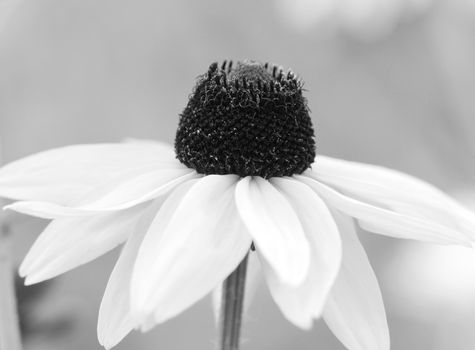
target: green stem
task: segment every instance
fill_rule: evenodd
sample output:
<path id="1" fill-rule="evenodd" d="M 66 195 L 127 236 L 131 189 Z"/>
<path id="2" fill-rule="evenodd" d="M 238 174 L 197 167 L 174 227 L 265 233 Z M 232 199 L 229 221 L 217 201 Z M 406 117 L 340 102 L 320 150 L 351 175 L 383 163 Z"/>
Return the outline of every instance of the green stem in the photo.
<path id="1" fill-rule="evenodd" d="M 2 212 L 0 212 L 0 350 L 21 350 L 22 348 L 17 309 L 14 284 L 15 279 L 14 274 L 14 270 L 11 261 L 11 249 L 9 229 L 6 222 L 2 218 Z"/>
<path id="2" fill-rule="evenodd" d="M 244 299 L 248 256 L 247 254 L 246 256 L 236 269 L 235 269 L 223 283 L 220 322 L 220 350 L 239 350 L 240 334 L 242 319 Z"/>

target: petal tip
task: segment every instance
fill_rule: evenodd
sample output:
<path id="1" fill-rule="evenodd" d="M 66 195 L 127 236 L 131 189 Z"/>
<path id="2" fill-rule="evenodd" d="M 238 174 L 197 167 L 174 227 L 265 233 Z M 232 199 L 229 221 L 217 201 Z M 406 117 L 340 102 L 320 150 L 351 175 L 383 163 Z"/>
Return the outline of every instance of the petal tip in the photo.
<path id="1" fill-rule="evenodd" d="M 299 328 L 305 331 L 310 331 L 313 327 L 313 320 L 312 318 L 308 318 L 310 319 L 296 321 L 292 321 L 292 323 Z"/>
<path id="2" fill-rule="evenodd" d="M 43 279 L 36 277 L 38 276 L 32 275 L 26 275 L 24 281 L 24 285 L 27 286 L 28 286 L 39 283 L 43 281 Z"/>
<path id="3" fill-rule="evenodd" d="M 116 343 L 105 340 L 98 339 L 101 346 L 104 347 L 105 350 L 109 350 L 113 348 L 116 344 L 117 345 Z"/>
<path id="4" fill-rule="evenodd" d="M 18 270 L 19 277 L 26 278 L 29 273 L 29 269 L 27 265 L 23 262 L 20 266 Z"/>
<path id="5" fill-rule="evenodd" d="M 30 270 L 26 272 L 24 276 L 25 276 L 24 284 L 27 286 L 43 282 L 57 276 L 46 270 L 38 270 L 28 269 Z"/>
<path id="6" fill-rule="evenodd" d="M 2 207 L 2 210 L 7 211 L 15 211 L 14 207 L 15 203 L 11 204 L 10 204 Z"/>

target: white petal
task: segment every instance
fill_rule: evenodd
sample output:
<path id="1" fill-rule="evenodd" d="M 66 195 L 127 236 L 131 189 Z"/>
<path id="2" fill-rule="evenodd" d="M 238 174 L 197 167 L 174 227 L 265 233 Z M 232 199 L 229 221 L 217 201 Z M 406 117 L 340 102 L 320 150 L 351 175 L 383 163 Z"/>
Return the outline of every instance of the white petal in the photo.
<path id="1" fill-rule="evenodd" d="M 383 302 L 378 283 L 368 260 L 365 252 L 358 239 L 351 219 L 333 212 L 341 233 L 343 250 L 342 266 L 335 284 L 328 298 L 323 314 L 324 320 L 335 335 L 350 350 L 389 350 L 390 346 L 389 332 Z"/>
<path id="2" fill-rule="evenodd" d="M 97 330 L 99 342 L 108 350 L 120 342 L 136 325 L 130 311 L 130 286 L 133 268 L 140 245 L 147 231 L 159 208 L 162 204 L 163 200 L 161 198 L 154 201 L 146 210 L 138 222 L 133 233 L 127 241 L 115 266 L 110 277 L 100 306 Z"/>
<path id="3" fill-rule="evenodd" d="M 125 143 L 121 144 L 103 144 L 77 145 L 54 149 L 35 154 L 8 164 L 0 169 L 0 197 L 5 197 L 22 200 L 43 201 L 66 205 L 73 203 L 97 185 L 102 184 L 124 172 L 137 168 L 160 169 L 163 163 L 177 162 L 174 158 L 173 149 L 162 144 L 142 143 Z"/>
<path id="4" fill-rule="evenodd" d="M 350 216 L 355 217 L 363 228 L 373 232 L 398 238 L 412 239 L 441 244 L 455 244 L 470 245 L 468 237 L 459 231 L 451 229 L 445 226 L 416 217 L 403 214 L 356 200 L 340 193 L 326 185 L 310 177 L 298 175 L 294 176 L 311 187 L 330 205 Z"/>
<path id="5" fill-rule="evenodd" d="M 281 178 L 275 178 L 270 180 L 286 197 L 293 207 L 299 218 L 311 247 L 311 262 L 308 274 L 305 280 L 301 285 L 293 287 L 282 283 L 271 267 L 264 261 L 263 266 L 266 279 L 273 298 L 289 321 L 301 328 L 308 329 L 312 326 L 312 321 L 320 316 L 327 297 L 339 271 L 341 259 L 341 242 L 337 226 L 329 210 L 323 201 L 307 186 L 294 180 Z"/>
<path id="6" fill-rule="evenodd" d="M 56 276 L 88 262 L 107 252 L 123 242 L 128 238 L 141 215 L 145 206 L 138 206 L 128 210 L 116 213 L 79 218 L 63 218 L 52 221 L 34 243 L 21 265 L 20 274 L 26 277 L 26 284 L 37 283 Z"/>
<path id="7" fill-rule="evenodd" d="M 239 181 L 236 187 L 236 202 L 238 210 L 252 237 L 257 250 L 278 274 L 282 282 L 291 285 L 299 285 L 305 280 L 310 263 L 310 248 L 299 219 L 287 200 L 270 182 L 259 177 L 245 177 Z"/>
<path id="8" fill-rule="evenodd" d="M 248 257 L 248 264 L 246 273 L 246 277 L 244 297 L 243 314 L 246 315 L 251 305 L 256 293 L 261 277 L 261 270 L 259 260 L 256 253 L 251 251 Z M 214 313 L 215 321 L 218 324 L 220 317 L 220 311 L 222 304 L 222 284 L 221 284 L 213 290 L 212 297 L 212 305 Z"/>
<path id="9" fill-rule="evenodd" d="M 108 185 L 95 188 L 79 202 L 76 206 L 85 210 L 120 210 L 138 204 L 156 197 L 177 184 L 194 177 L 198 176 L 194 170 L 185 167 L 181 167 L 176 169 L 169 169 L 165 168 L 149 172 L 138 174 L 136 176 L 120 181 L 109 183 Z"/>
<path id="10" fill-rule="evenodd" d="M 332 186 L 349 195 L 371 203 L 377 203 L 406 215 L 419 217 L 463 232 L 475 239 L 475 214 L 464 207 L 435 187 L 421 180 L 409 175 L 393 170 L 382 167 L 319 156 L 313 172 L 307 172 L 308 175 L 313 177 L 320 181 Z"/>
<path id="11" fill-rule="evenodd" d="M 152 312 L 156 323 L 162 322 L 178 314 L 206 295 L 233 271 L 248 252 L 251 244 L 251 239 L 243 227 L 237 214 L 234 202 L 234 188 L 238 178 L 234 175 L 208 175 L 197 181 L 190 189 L 178 194 L 173 193 L 167 199 L 152 224 L 140 248 L 139 253 L 134 269 L 132 281 L 132 307 L 138 318 L 142 319 Z"/>
<path id="12" fill-rule="evenodd" d="M 18 201 L 4 207 L 3 210 L 11 210 L 20 213 L 44 219 L 63 219 L 75 217 L 79 219 L 99 215 L 107 215 L 112 213 L 103 211 L 102 212 L 81 210 L 74 208 L 56 204 L 51 202 L 27 201 Z"/>
<path id="13" fill-rule="evenodd" d="M 48 219 L 69 216 L 87 216 L 101 213 L 126 209 L 155 198 L 171 189 L 177 185 L 187 180 L 199 176 L 196 172 L 190 169 L 176 169 L 172 170 L 166 169 L 137 174 L 133 177 L 129 178 L 112 179 L 108 184 L 94 188 L 85 197 L 81 199 L 81 203 L 70 206 L 64 206 L 52 203 L 44 202 L 24 201 L 16 202 L 4 208 L 16 211 L 25 214 Z"/>

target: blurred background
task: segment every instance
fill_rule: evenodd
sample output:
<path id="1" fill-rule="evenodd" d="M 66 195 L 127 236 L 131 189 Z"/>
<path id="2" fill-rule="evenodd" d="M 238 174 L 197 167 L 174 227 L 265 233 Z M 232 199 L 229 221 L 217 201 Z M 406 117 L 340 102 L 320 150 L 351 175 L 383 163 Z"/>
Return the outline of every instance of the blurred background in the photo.
<path id="1" fill-rule="evenodd" d="M 423 178 L 447 191 L 475 210 L 475 0 L 242 0 L 238 1 L 194 0 L 0 0 L 0 139 L 4 163 L 45 149 L 74 143 L 115 142 L 127 137 L 156 139 L 173 143 L 177 120 L 198 75 L 204 73 L 211 62 L 226 59 L 252 59 L 277 63 L 292 69 L 303 78 L 316 130 L 319 154 L 388 166 Z M 475 252 L 462 248 L 438 247 L 380 237 L 361 232 L 361 236 L 380 282 L 387 310 L 393 349 L 469 350 L 475 348 Z M 117 256 L 117 250 L 46 284 L 19 289 L 27 349 L 101 349 L 96 338 L 97 312 L 107 279 Z M 316 322 L 312 331 L 304 332 L 293 326 L 279 313 L 263 283 L 258 289 L 245 323 L 243 350 L 259 349 L 340 350 L 344 349 L 322 322 Z M 132 333 L 116 349 L 213 349 L 216 341 L 213 315 L 209 297 L 178 317 L 145 334 Z M 18 264 L 46 222 L 16 215 L 12 221 L 15 260 Z"/>

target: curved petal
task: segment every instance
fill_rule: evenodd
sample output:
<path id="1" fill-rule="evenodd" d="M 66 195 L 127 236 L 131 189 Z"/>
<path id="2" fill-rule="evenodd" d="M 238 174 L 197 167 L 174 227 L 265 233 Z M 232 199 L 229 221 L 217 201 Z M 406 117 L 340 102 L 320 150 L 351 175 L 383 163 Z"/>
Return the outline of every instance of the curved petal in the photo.
<path id="1" fill-rule="evenodd" d="M 470 246 L 470 241 L 466 235 L 461 232 L 433 222 L 413 216 L 407 215 L 359 201 L 344 195 L 324 184 L 312 178 L 305 176 L 296 175 L 295 177 L 307 184 L 317 192 L 327 203 L 348 215 L 356 218 L 361 226 L 369 231 L 398 238 L 412 239 L 441 244 L 460 244 Z"/>
<path id="2" fill-rule="evenodd" d="M 208 175 L 197 181 L 190 189 L 176 195 L 172 194 L 167 199 L 153 222 L 140 248 L 132 279 L 132 307 L 140 321 L 145 322 L 143 329 L 148 328 L 146 318 L 148 314 L 153 313 L 154 322 L 159 323 L 175 316 L 202 298 L 221 282 L 233 271 L 248 252 L 251 244 L 251 239 L 244 229 L 237 214 L 234 202 L 234 187 L 239 177 L 232 175 Z"/>
<path id="3" fill-rule="evenodd" d="M 409 175 L 393 170 L 382 167 L 319 156 L 314 171 L 308 171 L 306 174 L 324 183 L 336 188 L 340 191 L 351 196 L 370 203 L 377 203 L 400 213 L 425 219 L 463 232 L 475 240 L 475 214 L 464 207 L 435 187 L 421 180 Z"/>
<path id="4" fill-rule="evenodd" d="M 200 176 L 194 170 L 186 168 L 187 169 L 166 169 L 147 172 L 140 172 L 134 176 L 125 178 L 114 179 L 105 185 L 93 188 L 81 201 L 80 203 L 74 206 L 64 206 L 53 203 L 44 202 L 26 201 L 16 202 L 5 207 L 5 209 L 13 210 L 21 213 L 38 217 L 50 219 L 59 218 L 67 216 L 87 216 L 101 213 L 126 209 L 155 198 L 171 189 L 184 181 Z"/>
<path id="5" fill-rule="evenodd" d="M 273 269 L 264 261 L 263 266 L 265 276 L 271 293 L 275 301 L 279 306 L 286 318 L 297 326 L 308 330 L 312 325 L 313 319 L 320 317 L 324 304 L 339 271 L 341 259 L 341 241 L 337 226 L 329 210 L 325 204 L 308 186 L 291 179 L 276 178 L 270 180 L 284 195 L 297 213 L 311 247 L 311 262 L 308 274 L 305 280 L 301 285 L 293 287 L 281 282 Z"/>
<path id="6" fill-rule="evenodd" d="M 270 182 L 259 177 L 245 177 L 239 181 L 236 187 L 236 204 L 240 215 L 251 235 L 258 251 L 279 276 L 282 282 L 294 286 L 302 283 L 306 278 L 310 263 L 310 248 L 301 224 L 297 215 L 287 200 Z"/>
<path id="7" fill-rule="evenodd" d="M 333 212 L 341 234 L 343 253 L 342 265 L 337 279 L 331 291 L 324 309 L 323 316 L 324 320 L 335 335 L 350 350 L 390 350 L 390 339 L 384 306 L 378 283 L 365 252 L 358 239 L 351 219 L 337 212 Z"/>
<path id="8" fill-rule="evenodd" d="M 63 218 L 52 221 L 38 238 L 30 249 L 20 267 L 20 274 L 26 277 L 26 284 L 37 283 L 56 276 L 88 262 L 104 254 L 125 241 L 132 232 L 144 209 L 143 205 L 125 211 L 109 214 L 78 218 Z"/>
<path id="9" fill-rule="evenodd" d="M 137 326 L 130 312 L 130 286 L 133 268 L 140 245 L 154 218 L 163 202 L 162 197 L 154 201 L 146 210 L 138 222 L 132 234 L 127 241 L 111 274 L 102 300 L 99 312 L 97 330 L 98 337 L 100 344 L 109 349 L 116 345 L 133 329 Z"/>
<path id="10" fill-rule="evenodd" d="M 43 201 L 64 205 L 71 205 L 94 187 L 104 183 L 122 173 L 137 168 L 160 169 L 162 163 L 176 162 L 172 148 L 159 143 L 124 143 L 120 144 L 97 144 L 68 146 L 38 153 L 10 163 L 0 169 L 0 196 L 20 200 Z"/>

